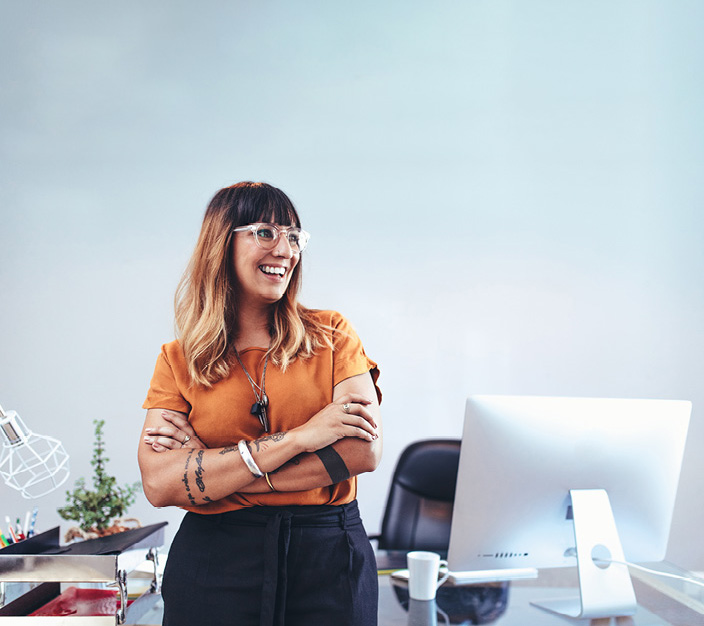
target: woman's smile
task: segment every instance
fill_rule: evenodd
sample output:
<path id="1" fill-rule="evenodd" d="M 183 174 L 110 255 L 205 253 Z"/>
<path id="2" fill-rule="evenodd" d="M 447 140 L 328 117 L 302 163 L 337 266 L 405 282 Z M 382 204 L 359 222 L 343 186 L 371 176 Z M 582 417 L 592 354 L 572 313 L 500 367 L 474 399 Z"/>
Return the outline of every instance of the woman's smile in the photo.
<path id="1" fill-rule="evenodd" d="M 287 269 L 286 267 L 275 265 L 263 264 L 258 267 L 263 273 L 272 278 L 282 279 L 286 273 Z"/>
<path id="2" fill-rule="evenodd" d="M 286 239 L 282 236 L 272 249 L 265 251 L 258 246 L 252 232 L 239 232 L 234 242 L 234 258 L 235 272 L 240 290 L 240 298 L 249 299 L 253 302 L 262 301 L 270 304 L 278 301 L 284 296 L 294 270 L 300 259 L 300 253 L 294 253 Z"/>

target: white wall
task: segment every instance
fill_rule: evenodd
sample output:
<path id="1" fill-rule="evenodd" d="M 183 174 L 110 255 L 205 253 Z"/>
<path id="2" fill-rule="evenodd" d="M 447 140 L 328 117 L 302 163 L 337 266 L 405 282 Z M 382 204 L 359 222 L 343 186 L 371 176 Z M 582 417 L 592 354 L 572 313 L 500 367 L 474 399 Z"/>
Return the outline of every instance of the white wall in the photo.
<path id="1" fill-rule="evenodd" d="M 669 556 L 687 566 L 704 568 L 700 492 L 703 458 L 704 268 L 701 171 L 704 158 L 702 3 L 681 0 L 639 1 L 295 2 L 123 2 L 110 6 L 70 0 L 55 2 L 0 0 L 0 295 L 0 404 L 18 411 L 36 431 L 61 437 L 72 457 L 72 477 L 89 476 L 93 418 L 106 419 L 111 469 L 122 482 L 138 480 L 135 452 L 143 417 L 141 406 L 160 344 L 172 339 L 172 294 L 194 243 L 206 202 L 219 187 L 244 179 L 265 180 L 283 188 L 294 199 L 313 238 L 305 260 L 305 304 L 341 310 L 352 320 L 382 370 L 385 458 L 376 474 L 362 477 L 360 499 L 369 531 L 377 530 L 394 461 L 406 443 L 423 437 L 460 436 L 465 395 L 491 393 L 683 398 L 695 404 Z M 40 527 L 55 525 L 63 492 L 41 498 Z M 2 485 L 0 514 L 21 515 L 29 504 Z M 153 510 L 143 499 L 132 510 L 145 522 L 180 518 L 178 511 Z"/>

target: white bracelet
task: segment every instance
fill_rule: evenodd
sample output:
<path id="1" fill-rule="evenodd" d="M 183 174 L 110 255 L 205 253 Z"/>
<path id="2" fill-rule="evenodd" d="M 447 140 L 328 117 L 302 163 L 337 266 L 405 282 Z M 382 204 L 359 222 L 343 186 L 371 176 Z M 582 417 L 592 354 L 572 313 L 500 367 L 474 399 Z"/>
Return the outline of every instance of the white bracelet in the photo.
<path id="1" fill-rule="evenodd" d="M 253 475 L 257 478 L 261 478 L 264 474 L 258 467 L 253 458 L 246 441 L 244 439 L 239 441 L 238 446 L 239 451 L 241 456 L 247 467 Z"/>

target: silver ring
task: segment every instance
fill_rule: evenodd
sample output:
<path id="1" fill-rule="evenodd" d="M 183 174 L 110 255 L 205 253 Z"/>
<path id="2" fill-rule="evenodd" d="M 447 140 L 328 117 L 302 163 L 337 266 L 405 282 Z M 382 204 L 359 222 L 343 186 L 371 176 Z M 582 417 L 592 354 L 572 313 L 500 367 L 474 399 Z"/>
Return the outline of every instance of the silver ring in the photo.
<path id="1" fill-rule="evenodd" d="M 186 434 L 181 446 L 182 447 L 191 440 L 191 436 L 187 434 Z"/>
<path id="2" fill-rule="evenodd" d="M 342 407 L 345 413 L 349 413 L 349 407 L 350 407 L 349 403 L 344 403 Z"/>

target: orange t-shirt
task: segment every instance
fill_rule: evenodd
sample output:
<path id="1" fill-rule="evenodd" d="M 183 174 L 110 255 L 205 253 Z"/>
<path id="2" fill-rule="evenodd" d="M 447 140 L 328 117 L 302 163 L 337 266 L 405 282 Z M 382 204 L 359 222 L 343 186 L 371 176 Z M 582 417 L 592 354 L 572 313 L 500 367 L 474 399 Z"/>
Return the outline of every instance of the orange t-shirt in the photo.
<path id="1" fill-rule="evenodd" d="M 173 341 L 162 347 L 143 409 L 162 408 L 186 413 L 191 424 L 202 441 L 210 448 L 236 445 L 240 439 L 254 440 L 265 435 L 258 418 L 249 411 L 256 400 L 251 385 L 236 360 L 231 367 L 230 375 L 208 389 L 190 384 L 185 358 L 179 341 Z M 343 315 L 333 311 L 315 311 L 321 324 L 337 329 L 332 338 L 333 348 L 321 347 L 312 358 L 294 360 L 284 373 L 269 360 L 266 371 L 265 388 L 269 401 L 267 412 L 272 433 L 290 430 L 301 425 L 333 400 L 333 387 L 347 378 L 369 371 L 374 381 L 379 402 L 382 395 L 376 383 L 379 373 L 376 363 L 367 357 L 359 338 Z M 342 482 L 326 487 L 297 492 L 269 492 L 254 494 L 234 493 L 218 501 L 195 507 L 183 507 L 189 511 L 208 514 L 225 512 L 251 506 L 314 505 L 349 503 L 356 497 L 356 476 Z M 240 357 L 253 380 L 260 384 L 266 349 L 253 347 L 240 350 Z"/>

